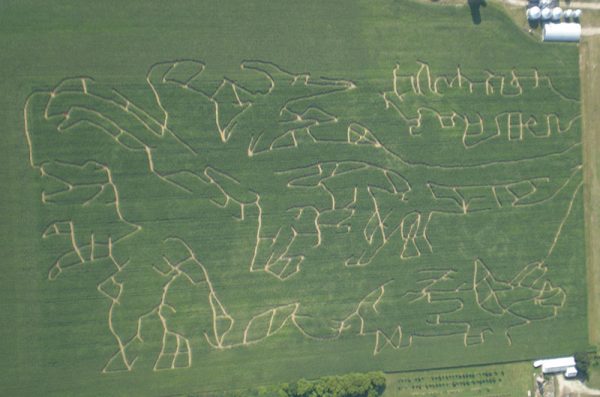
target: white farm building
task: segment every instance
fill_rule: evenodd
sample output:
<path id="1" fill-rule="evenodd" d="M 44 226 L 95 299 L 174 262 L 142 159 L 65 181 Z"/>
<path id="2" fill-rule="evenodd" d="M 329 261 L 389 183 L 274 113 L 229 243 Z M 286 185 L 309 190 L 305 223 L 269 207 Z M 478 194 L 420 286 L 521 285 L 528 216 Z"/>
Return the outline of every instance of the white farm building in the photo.
<path id="1" fill-rule="evenodd" d="M 542 34 L 543 36 L 543 41 L 579 42 L 581 35 L 581 25 L 578 23 L 548 23 L 544 25 Z"/>
<path id="2" fill-rule="evenodd" d="M 541 367 L 543 374 L 550 374 L 563 373 L 566 378 L 571 378 L 576 376 L 577 372 L 575 358 L 572 356 L 568 357 L 565 357 L 535 361 L 533 364 L 535 368 Z"/>

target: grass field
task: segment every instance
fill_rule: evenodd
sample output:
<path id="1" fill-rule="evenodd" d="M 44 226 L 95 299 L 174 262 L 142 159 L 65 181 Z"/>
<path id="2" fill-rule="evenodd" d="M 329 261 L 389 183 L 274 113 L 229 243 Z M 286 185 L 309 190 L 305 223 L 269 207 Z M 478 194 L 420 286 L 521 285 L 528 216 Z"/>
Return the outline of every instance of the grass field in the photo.
<path id="1" fill-rule="evenodd" d="M 347 2 L 174 2 L 166 6 L 155 1 L 57 4 L 22 1 L 0 5 L 2 94 L 1 249 L 4 255 L 0 305 L 7 325 L 0 328 L 2 356 L 0 390 L 7 395 L 169 395 L 244 387 L 353 371 L 401 371 L 509 361 L 568 353 L 588 347 L 579 73 L 577 46 L 542 44 L 523 33 L 493 4 L 482 10 L 482 24 L 473 26 L 467 7 L 439 7 L 414 2 L 384 0 Z"/>
<path id="2" fill-rule="evenodd" d="M 583 117 L 585 128 L 584 140 L 585 146 L 584 159 L 587 166 L 584 173 L 587 188 L 586 207 L 586 229 L 588 241 L 596 241 L 598 232 L 598 214 L 599 210 L 596 199 L 599 186 L 598 177 L 599 161 L 593 148 L 597 147 L 599 134 L 597 124 L 599 116 L 595 110 L 598 99 L 597 89 L 598 83 L 597 75 L 594 70 L 600 60 L 600 39 L 597 35 L 584 40 L 581 50 L 581 73 L 586 83 L 582 84 L 583 110 Z M 588 314 L 590 342 L 596 346 L 600 345 L 599 313 L 600 309 L 600 291 L 597 286 L 600 281 L 599 258 L 598 248 L 594 243 L 587 246 L 588 273 L 587 277 L 588 283 Z"/>
<path id="3" fill-rule="evenodd" d="M 590 377 L 588 382 L 586 382 L 589 386 L 596 389 L 600 388 L 600 370 L 597 369 L 599 368 L 593 368 L 590 372 Z"/>
<path id="4" fill-rule="evenodd" d="M 526 396 L 529 390 L 533 393 L 534 386 L 533 369 L 530 362 L 505 364 L 446 370 L 435 370 L 426 372 L 387 374 L 387 386 L 383 397 L 412 397 L 416 396 L 433 397 L 450 396 L 473 397 L 509 397 Z"/>

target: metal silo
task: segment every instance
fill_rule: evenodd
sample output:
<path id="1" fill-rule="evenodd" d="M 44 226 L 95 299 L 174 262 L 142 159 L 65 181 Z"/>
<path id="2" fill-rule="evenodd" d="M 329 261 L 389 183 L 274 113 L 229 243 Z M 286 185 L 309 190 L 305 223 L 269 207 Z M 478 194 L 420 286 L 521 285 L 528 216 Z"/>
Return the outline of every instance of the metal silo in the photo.
<path id="1" fill-rule="evenodd" d="M 540 19 L 541 17 L 541 10 L 539 7 L 535 6 L 534 6 L 530 8 L 529 8 L 526 13 L 528 20 L 532 21 L 536 21 Z"/>
<path id="2" fill-rule="evenodd" d="M 565 20 L 570 20 L 572 18 L 573 14 L 573 10 L 569 9 L 568 9 L 564 11 L 563 16 Z"/>
<path id="3" fill-rule="evenodd" d="M 562 17 L 563 13 L 562 9 L 560 7 L 556 7 L 552 9 L 552 17 L 551 17 L 553 21 L 560 21 L 561 17 Z"/>
<path id="4" fill-rule="evenodd" d="M 542 20 L 547 21 L 551 19 L 552 15 L 552 10 L 549 8 L 543 8 L 541 11 L 541 16 Z"/>

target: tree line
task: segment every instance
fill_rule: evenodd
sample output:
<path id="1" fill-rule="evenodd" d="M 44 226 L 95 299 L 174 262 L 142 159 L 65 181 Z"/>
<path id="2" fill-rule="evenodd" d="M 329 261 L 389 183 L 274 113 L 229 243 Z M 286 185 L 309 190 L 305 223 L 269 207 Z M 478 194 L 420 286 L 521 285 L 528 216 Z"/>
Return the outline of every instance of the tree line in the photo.
<path id="1" fill-rule="evenodd" d="M 225 392 L 219 397 L 380 397 L 386 386 L 386 380 L 383 372 L 371 372 L 369 373 L 353 373 L 344 375 L 323 377 L 315 380 L 311 380 L 301 379 L 296 382 L 278 384 L 280 385 L 258 387 L 253 389 L 246 390 Z"/>

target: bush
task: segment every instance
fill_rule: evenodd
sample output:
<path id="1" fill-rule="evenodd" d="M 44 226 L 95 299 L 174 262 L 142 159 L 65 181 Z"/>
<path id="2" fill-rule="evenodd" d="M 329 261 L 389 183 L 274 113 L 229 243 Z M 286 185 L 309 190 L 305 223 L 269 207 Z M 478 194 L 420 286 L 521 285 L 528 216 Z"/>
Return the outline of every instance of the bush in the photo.
<path id="1" fill-rule="evenodd" d="M 583 352 L 579 352 L 575 354 L 576 367 L 579 374 L 583 379 L 587 380 L 589 379 L 590 357 L 589 353 Z"/>
<path id="2" fill-rule="evenodd" d="M 372 372 L 370 373 L 356 373 L 339 376 L 329 376 L 314 380 L 301 379 L 296 382 L 270 386 L 264 386 L 252 389 L 226 392 L 221 395 L 221 397 L 378 397 L 384 392 L 386 385 L 386 379 L 383 373 L 379 372 Z"/>
<path id="3" fill-rule="evenodd" d="M 376 397 L 382 394 L 385 389 L 385 376 L 381 373 L 374 372 L 363 374 L 359 373 L 340 376 L 325 377 L 314 381 L 310 381 L 302 379 L 297 382 L 286 387 L 285 391 L 288 397 Z"/>

